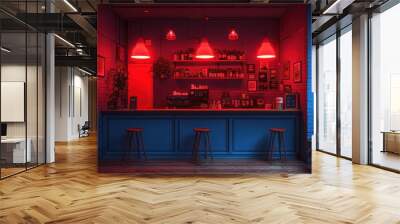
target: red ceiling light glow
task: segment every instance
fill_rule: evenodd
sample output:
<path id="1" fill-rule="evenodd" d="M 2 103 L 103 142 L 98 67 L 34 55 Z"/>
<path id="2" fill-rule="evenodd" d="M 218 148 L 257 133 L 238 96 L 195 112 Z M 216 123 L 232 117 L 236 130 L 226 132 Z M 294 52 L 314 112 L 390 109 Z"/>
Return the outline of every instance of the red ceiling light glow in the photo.
<path id="1" fill-rule="evenodd" d="M 262 59 L 271 59 L 276 57 L 276 54 L 274 49 L 270 41 L 266 38 L 265 38 L 262 43 L 257 53 L 257 58 Z"/>
<path id="2" fill-rule="evenodd" d="M 239 39 L 239 36 L 235 29 L 233 29 L 229 32 L 228 37 L 228 39 L 232 41 L 235 41 Z"/>
<path id="3" fill-rule="evenodd" d="M 133 59 L 138 59 L 142 60 L 146 59 L 150 59 L 150 55 L 149 51 L 145 45 L 143 38 L 139 38 L 136 44 L 132 50 L 131 55 L 130 57 Z"/>
<path id="4" fill-rule="evenodd" d="M 176 36 L 175 32 L 171 29 L 167 32 L 166 36 L 166 40 L 167 40 L 171 41 L 176 40 Z"/>
<path id="5" fill-rule="evenodd" d="M 198 59 L 211 59 L 215 57 L 212 49 L 209 44 L 208 40 L 205 38 L 203 38 L 198 48 L 197 47 L 196 56 L 194 56 Z"/>

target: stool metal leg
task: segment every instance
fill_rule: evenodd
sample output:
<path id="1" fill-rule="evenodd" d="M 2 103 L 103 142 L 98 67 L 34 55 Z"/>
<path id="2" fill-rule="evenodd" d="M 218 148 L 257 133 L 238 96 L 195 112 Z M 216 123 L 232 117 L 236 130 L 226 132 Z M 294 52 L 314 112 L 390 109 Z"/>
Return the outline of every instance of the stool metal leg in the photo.
<path id="1" fill-rule="evenodd" d="M 127 155 L 129 154 L 128 152 L 132 150 L 132 134 L 128 132 L 127 134 L 128 136 L 128 148 L 126 148 L 122 159 L 124 162 L 126 158 L 127 160 Z"/>
<path id="2" fill-rule="evenodd" d="M 140 137 L 140 140 L 141 148 L 140 148 L 144 157 L 145 160 L 147 160 L 147 157 L 146 152 L 144 146 L 144 140 L 143 133 L 141 132 L 139 133 Z"/>
<path id="3" fill-rule="evenodd" d="M 201 133 L 202 138 L 203 136 L 204 142 L 204 158 L 207 159 L 208 157 L 208 146 L 207 133 Z"/>
<path id="4" fill-rule="evenodd" d="M 200 137 L 201 137 L 199 133 L 197 132 L 196 131 L 195 136 L 193 148 L 193 159 L 192 157 L 193 162 L 197 163 L 198 161 L 198 154 L 200 141 Z"/>
<path id="5" fill-rule="evenodd" d="M 282 134 L 280 131 L 278 134 L 278 145 L 279 149 L 278 147 L 279 151 L 279 159 L 282 160 Z"/>
<path id="6" fill-rule="evenodd" d="M 284 160 L 287 161 L 287 157 L 286 146 L 284 134 L 283 132 L 281 135 L 281 138 L 282 150 L 284 154 L 283 153 L 284 157 Z"/>
<path id="7" fill-rule="evenodd" d="M 213 161 L 213 158 L 214 160 L 211 146 L 210 135 L 207 131 L 206 135 L 207 143 L 206 148 L 207 146 L 206 151 L 206 153 L 209 153 L 210 157 Z"/>
<path id="8" fill-rule="evenodd" d="M 270 156 L 270 160 L 274 159 L 273 158 L 273 154 L 275 147 L 274 145 L 275 141 L 275 132 L 272 132 L 271 135 L 271 141 Z"/>
<path id="9" fill-rule="evenodd" d="M 140 151 L 140 146 L 139 137 L 137 132 L 135 132 L 135 138 L 136 146 L 137 158 L 139 159 L 141 158 Z"/>
<path id="10" fill-rule="evenodd" d="M 273 133 L 271 132 L 269 137 L 269 139 L 267 134 L 268 141 L 267 139 L 268 144 L 267 142 L 266 160 L 270 160 L 270 152 L 271 148 L 272 136 Z"/>

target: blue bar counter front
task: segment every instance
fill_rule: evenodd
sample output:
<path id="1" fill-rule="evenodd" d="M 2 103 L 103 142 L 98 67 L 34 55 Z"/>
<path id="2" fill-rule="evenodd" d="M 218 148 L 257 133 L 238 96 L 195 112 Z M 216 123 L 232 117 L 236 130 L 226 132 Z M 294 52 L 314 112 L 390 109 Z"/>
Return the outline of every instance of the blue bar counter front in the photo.
<path id="1" fill-rule="evenodd" d="M 266 158 L 267 144 L 270 137 L 269 128 L 286 128 L 285 137 L 288 160 L 296 160 L 300 158 L 304 148 L 302 139 L 305 132 L 302 126 L 300 111 L 243 110 L 153 110 L 111 111 L 100 112 L 98 135 L 99 161 L 118 161 L 124 157 L 135 158 L 137 152 L 128 150 L 127 128 L 143 128 L 144 144 L 148 159 L 182 160 L 191 158 L 194 138 L 194 128 L 210 128 L 211 146 L 214 158 L 235 159 Z M 272 156 L 278 158 L 280 154 L 276 151 Z"/>

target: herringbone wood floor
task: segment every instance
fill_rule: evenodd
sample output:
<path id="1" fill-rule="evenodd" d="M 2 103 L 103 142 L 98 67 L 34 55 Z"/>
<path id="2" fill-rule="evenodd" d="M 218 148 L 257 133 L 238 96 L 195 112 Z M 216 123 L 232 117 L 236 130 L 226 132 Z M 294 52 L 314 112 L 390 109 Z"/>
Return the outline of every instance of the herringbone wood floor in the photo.
<path id="1" fill-rule="evenodd" d="M 232 176 L 154 177 L 143 177 L 109 174 L 99 174 L 96 170 L 96 142 L 92 137 L 80 141 L 57 145 L 57 163 L 41 167 L 13 177 L 0 181 L 0 223 L 169 223 L 173 224 L 184 223 L 211 223 L 215 224 L 226 223 L 368 223 L 375 224 L 400 223 L 400 175 L 366 166 L 353 165 L 348 161 L 320 153 L 314 153 L 314 174 L 289 175 L 285 174 Z"/>

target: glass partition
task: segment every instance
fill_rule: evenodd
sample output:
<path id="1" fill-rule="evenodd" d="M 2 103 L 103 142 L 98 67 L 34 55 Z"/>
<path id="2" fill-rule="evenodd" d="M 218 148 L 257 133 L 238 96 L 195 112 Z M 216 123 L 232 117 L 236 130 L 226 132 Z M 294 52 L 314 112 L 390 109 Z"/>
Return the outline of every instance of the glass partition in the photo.
<path id="1" fill-rule="evenodd" d="M 336 36 L 333 36 L 326 41 L 320 44 L 318 50 L 318 102 L 317 111 L 318 115 L 317 126 L 318 134 L 317 145 L 317 149 L 331 153 L 336 154 L 337 146 L 337 140 L 336 109 L 336 104 L 337 90 L 336 85 L 337 81 L 336 60 Z"/>
<path id="2" fill-rule="evenodd" d="M 6 33 L 2 32 L 1 37 L 2 54 L 1 59 L 1 112 L 2 134 L 1 147 L 1 159 L 2 163 L 1 170 L 2 178 L 26 170 L 26 162 L 31 162 L 30 141 L 27 145 L 26 105 L 27 75 L 27 70 L 26 61 L 27 57 L 26 44 L 26 32 L 14 32 Z"/>
<path id="3" fill-rule="evenodd" d="M 46 57 L 45 48 L 46 41 L 45 34 L 25 23 L 7 14 L 0 12 L 0 43 L 1 51 L 0 64 L 1 98 L 0 96 L 1 126 L 0 163 L 0 178 L 4 178 L 37 166 L 45 162 L 45 60 Z M 18 1 L 18 13 L 28 12 L 32 14 L 42 10 L 43 1 L 28 2 L 28 6 L 26 1 Z M 1 2 L 0 7 L 14 7 L 16 4 Z"/>

